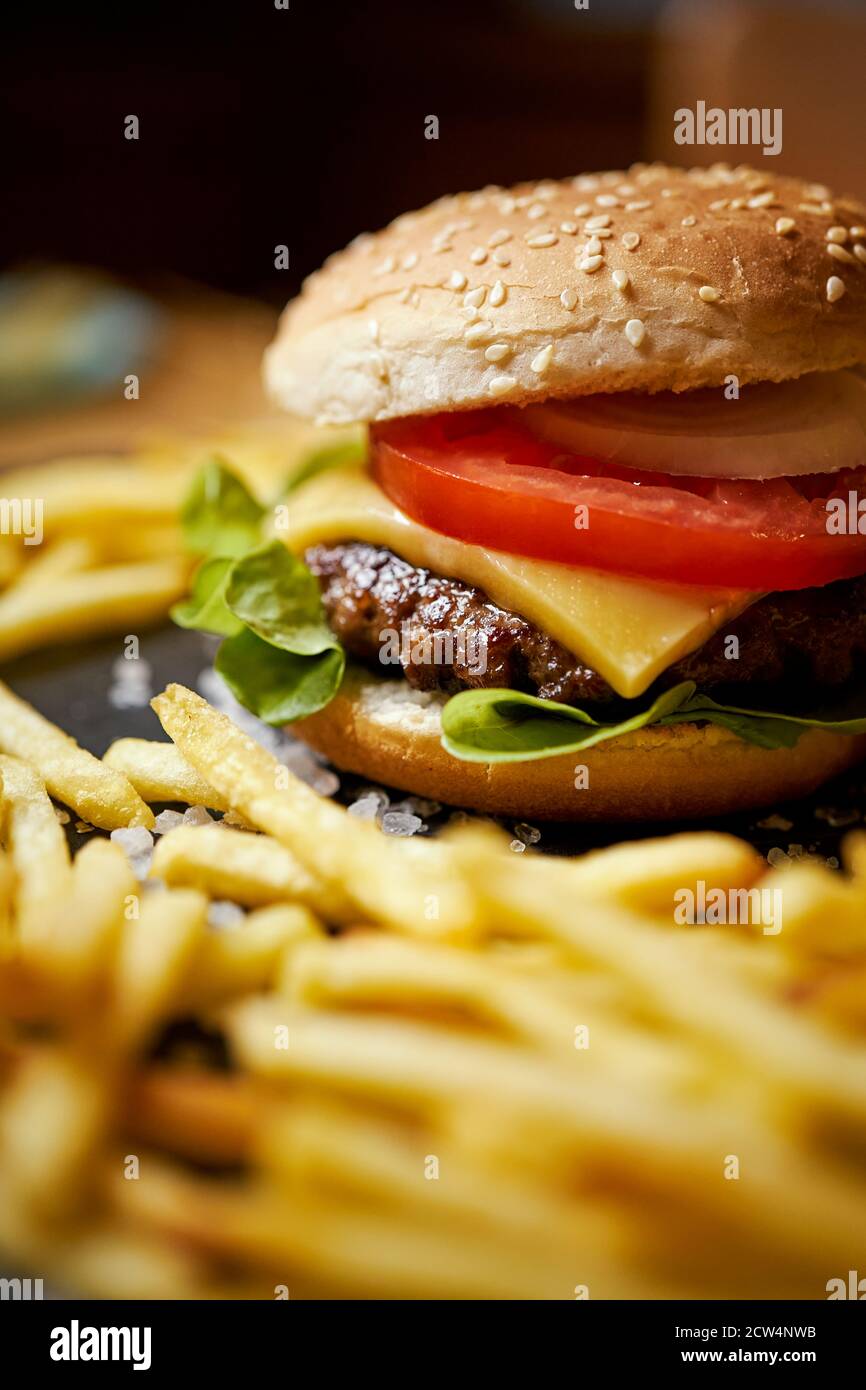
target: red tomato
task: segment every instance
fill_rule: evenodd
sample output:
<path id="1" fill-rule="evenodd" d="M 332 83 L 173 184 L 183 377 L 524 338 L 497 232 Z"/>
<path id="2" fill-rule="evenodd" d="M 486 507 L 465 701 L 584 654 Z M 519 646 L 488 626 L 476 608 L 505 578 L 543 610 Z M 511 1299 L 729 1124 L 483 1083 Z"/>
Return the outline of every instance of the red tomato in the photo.
<path id="1" fill-rule="evenodd" d="M 531 435 L 514 411 L 492 410 L 398 420 L 372 427 L 373 473 L 388 497 L 414 520 L 445 534 L 480 546 L 532 557 L 665 581 L 729 589 L 768 591 L 818 586 L 866 572 L 866 535 L 828 533 L 826 499 L 864 495 L 866 469 L 760 481 L 675 476 L 635 470 L 562 453 Z"/>

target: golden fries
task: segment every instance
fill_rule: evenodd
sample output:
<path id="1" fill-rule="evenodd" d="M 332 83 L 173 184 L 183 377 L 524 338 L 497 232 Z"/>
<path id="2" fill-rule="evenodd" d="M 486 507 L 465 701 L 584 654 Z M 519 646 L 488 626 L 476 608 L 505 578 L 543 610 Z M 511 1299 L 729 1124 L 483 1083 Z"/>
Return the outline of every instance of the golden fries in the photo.
<path id="1" fill-rule="evenodd" d="M 154 703 L 177 747 L 121 739 L 102 768 L 149 796 L 231 806 L 264 834 L 214 824 L 179 826 L 158 840 L 145 887 L 136 882 L 119 845 L 91 839 L 72 865 L 35 761 L 47 769 L 57 740 L 21 717 L 16 698 L 0 690 L 0 728 L 17 732 L 19 757 L 1 757 L 8 918 L 0 966 L 0 1242 L 9 1257 L 99 1296 L 568 1298 L 768 1298 L 823 1298 L 828 1271 L 853 1269 L 866 1240 L 866 1007 L 866 901 L 861 834 L 845 842 L 850 878 L 809 863 L 771 872 L 746 844 L 707 832 L 615 847 L 575 861 L 510 853 L 492 827 L 460 827 L 433 843 L 393 842 L 312 792 L 200 698 L 174 686 Z M 682 925 L 673 903 L 704 880 L 729 894 L 775 894 L 773 909 L 734 925 Z M 442 910 L 425 920 L 419 894 Z"/>
<path id="2" fill-rule="evenodd" d="M 104 764 L 124 774 L 142 798 L 148 802 L 181 802 L 189 806 L 200 805 L 221 811 L 229 810 L 229 804 L 223 796 L 212 788 L 184 758 L 173 743 L 124 738 L 110 745 L 103 757 Z"/>
<path id="3" fill-rule="evenodd" d="M 179 557 L 162 560 L 100 567 L 68 575 L 60 585 L 38 584 L 12 587 L 0 595 L 0 661 L 53 642 L 70 642 L 120 628 L 127 630 L 152 624 L 162 619 L 170 606 L 186 591 L 189 563 Z"/>
<path id="4" fill-rule="evenodd" d="M 153 814 L 125 777 L 78 746 L 73 739 L 45 719 L 0 682 L 0 748 L 3 752 L 28 761 L 38 771 L 51 795 L 75 809 L 82 818 L 97 826 L 107 829 L 138 825 L 153 825 Z"/>

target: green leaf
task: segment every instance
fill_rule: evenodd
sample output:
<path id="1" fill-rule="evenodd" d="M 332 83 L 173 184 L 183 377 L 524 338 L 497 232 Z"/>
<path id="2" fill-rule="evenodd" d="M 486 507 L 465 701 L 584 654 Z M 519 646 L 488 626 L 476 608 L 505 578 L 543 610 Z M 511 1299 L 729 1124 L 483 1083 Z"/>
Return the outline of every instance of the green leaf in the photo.
<path id="1" fill-rule="evenodd" d="M 655 722 L 675 710 L 695 692 L 694 683 L 685 682 L 664 693 L 646 709 L 616 724 L 601 725 L 583 710 L 530 695 L 505 689 L 469 690 L 454 696 L 445 706 L 442 717 L 442 744 L 448 752 L 463 760 L 489 763 L 528 761 L 584 749 Z"/>
<path id="2" fill-rule="evenodd" d="M 838 711 L 820 711 L 800 716 L 721 705 L 708 696 L 697 694 L 694 684 L 686 681 L 664 693 L 646 708 L 616 723 L 600 724 L 583 710 L 518 692 L 500 689 L 461 692 L 444 706 L 442 743 L 446 750 L 464 761 L 493 762 L 528 761 L 576 751 L 649 725 L 706 722 L 725 727 L 745 741 L 770 749 L 793 747 L 807 727 L 843 735 L 866 733 L 866 716 L 840 716 Z M 861 708 L 866 702 L 866 697 L 860 697 Z"/>
<path id="3" fill-rule="evenodd" d="M 225 639 L 216 657 L 215 667 L 239 702 L 268 724 L 281 725 L 313 713 L 327 705 L 339 689 L 345 666 L 345 656 L 339 645 L 314 656 L 299 655 L 275 647 L 244 628 L 238 635 Z"/>
<path id="4" fill-rule="evenodd" d="M 179 626 L 225 636 L 232 636 L 239 632 L 243 625 L 229 610 L 225 601 L 225 589 L 228 576 L 234 562 L 231 557 L 219 557 L 202 562 L 193 578 L 190 596 L 174 605 L 171 610 L 171 617 Z"/>
<path id="5" fill-rule="evenodd" d="M 318 583 L 307 567 L 279 541 L 271 541 L 234 562 L 226 587 L 226 604 L 235 616 L 267 643 L 292 653 L 311 657 L 339 646 L 338 642 L 326 623 Z"/>
<path id="6" fill-rule="evenodd" d="M 261 540 L 261 523 L 265 510 L 236 475 L 219 458 L 215 457 L 208 461 L 196 475 L 181 510 L 181 518 L 186 546 L 193 552 L 213 556 L 239 556 Z"/>
<path id="7" fill-rule="evenodd" d="M 336 468 L 356 467 L 364 463 L 367 454 L 365 438 L 361 435 L 356 439 L 346 440 L 315 451 L 301 462 L 300 466 L 285 479 L 281 492 L 282 497 L 288 495 L 310 479 L 322 472 Z"/>

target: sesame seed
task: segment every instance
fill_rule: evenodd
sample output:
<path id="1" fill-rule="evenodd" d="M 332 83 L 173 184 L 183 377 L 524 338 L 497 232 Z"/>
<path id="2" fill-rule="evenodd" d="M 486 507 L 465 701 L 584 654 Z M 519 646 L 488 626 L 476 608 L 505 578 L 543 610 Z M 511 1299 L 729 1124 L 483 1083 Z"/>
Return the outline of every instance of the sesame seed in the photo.
<path id="1" fill-rule="evenodd" d="M 373 274 L 377 276 L 392 273 L 396 267 L 396 262 L 394 256 L 389 256 L 384 259 L 380 265 L 373 270 Z"/>
<path id="2" fill-rule="evenodd" d="M 547 210 L 543 203 L 535 203 L 528 208 L 527 215 L 531 220 L 536 220 L 544 216 Z"/>
<path id="3" fill-rule="evenodd" d="M 741 210 L 747 206 L 747 199 L 741 197 L 737 197 L 730 201 L 730 210 Z"/>
<path id="4" fill-rule="evenodd" d="M 482 285 L 471 290 L 466 293 L 463 300 L 464 306 L 478 308 L 483 304 L 487 291 L 487 287 Z"/>
<path id="5" fill-rule="evenodd" d="M 721 211 L 728 207 L 729 200 L 725 199 L 719 199 L 709 203 L 709 210 L 715 212 Z"/>
<path id="6" fill-rule="evenodd" d="M 663 188 L 661 191 L 661 196 L 664 198 L 669 198 L 674 196 L 673 190 L 669 188 Z"/>
<path id="7" fill-rule="evenodd" d="M 541 374 L 545 372 L 549 366 L 551 362 L 553 354 L 553 344 L 550 343 L 540 350 L 538 354 L 534 357 L 530 365 L 530 369 L 536 374 Z"/>
<path id="8" fill-rule="evenodd" d="M 853 250 L 854 254 L 858 260 L 865 264 L 866 264 L 866 247 L 861 242 L 854 245 Z"/>
<path id="9" fill-rule="evenodd" d="M 524 238 L 526 245 L 533 249 L 546 248 L 557 244 L 558 238 L 553 232 L 546 232 Z"/>
<path id="10" fill-rule="evenodd" d="M 849 233 L 852 239 L 866 238 L 866 227 L 859 225 L 849 228 Z"/>
<path id="11" fill-rule="evenodd" d="M 628 340 L 633 347 L 638 348 L 644 340 L 646 331 L 644 323 L 638 319 L 630 319 L 625 326 L 625 333 Z"/>
<path id="12" fill-rule="evenodd" d="M 461 311 L 468 325 L 481 319 L 479 311 L 471 306 L 464 306 Z"/>
<path id="13" fill-rule="evenodd" d="M 593 273 L 603 264 L 603 255 L 596 254 L 596 255 L 584 257 L 578 263 L 577 268 L 584 273 Z"/>
<path id="14" fill-rule="evenodd" d="M 481 247 L 476 247 L 470 254 L 469 258 L 472 263 L 478 265 L 483 264 L 487 258 L 487 251 Z"/>
<path id="15" fill-rule="evenodd" d="M 506 288 L 501 280 L 497 279 L 490 293 L 489 300 L 490 306 L 497 307 L 505 302 L 507 294 Z"/>
<path id="16" fill-rule="evenodd" d="M 488 386 L 488 394 L 494 397 L 501 397 L 511 392 L 516 387 L 517 382 L 514 377 L 507 375 L 499 375 L 492 378 Z"/>
<path id="17" fill-rule="evenodd" d="M 621 239 L 622 246 L 627 250 L 631 251 L 637 248 L 640 243 L 640 235 L 636 232 L 627 232 Z"/>
<path id="18" fill-rule="evenodd" d="M 418 253 L 413 251 L 405 255 L 401 262 L 401 268 L 405 270 L 410 270 L 416 266 L 419 258 Z"/>
<path id="19" fill-rule="evenodd" d="M 489 362 L 496 363 L 505 359 L 512 354 L 512 348 L 508 343 L 502 342 L 497 342 L 489 346 L 485 351 L 484 356 Z"/>
<path id="20" fill-rule="evenodd" d="M 466 331 L 464 337 L 467 345 L 474 346 L 492 335 L 492 325 L 485 319 L 471 325 Z"/>
<path id="21" fill-rule="evenodd" d="M 400 293 L 398 296 L 398 302 L 403 303 L 407 303 L 409 300 L 412 292 L 410 287 L 406 286 Z"/>
<path id="22" fill-rule="evenodd" d="M 855 263 L 855 258 L 848 250 L 834 242 L 827 243 L 827 251 L 834 259 L 851 264 Z"/>
<path id="23" fill-rule="evenodd" d="M 488 247 L 493 248 L 503 245 L 512 238 L 512 234 L 507 229 L 501 228 L 493 232 L 488 240 Z"/>
<path id="24" fill-rule="evenodd" d="M 379 323 L 374 319 L 368 322 L 368 330 L 372 341 L 377 343 L 379 335 Z"/>
<path id="25" fill-rule="evenodd" d="M 681 220 L 681 225 L 684 227 L 690 227 L 695 225 L 697 218 L 693 215 L 688 215 Z"/>
<path id="26" fill-rule="evenodd" d="M 581 218 L 590 215 L 592 211 L 592 205 L 588 203 L 582 203 L 575 206 L 573 210 L 574 217 Z"/>
<path id="27" fill-rule="evenodd" d="M 454 270 L 451 274 L 447 283 L 449 288 L 456 291 L 460 291 L 466 288 L 467 282 L 467 276 L 458 270 Z"/>
<path id="28" fill-rule="evenodd" d="M 625 291 L 629 284 L 629 277 L 628 273 L 622 270 L 616 270 L 612 272 L 612 280 L 616 289 L 621 292 Z"/>
<path id="29" fill-rule="evenodd" d="M 640 200 L 632 201 L 626 204 L 625 211 L 640 211 L 648 209 L 652 206 L 652 201 L 643 199 L 645 200 Z"/>
<path id="30" fill-rule="evenodd" d="M 585 256 L 595 256 L 603 253 L 603 242 L 596 236 L 592 236 L 587 242 L 585 248 Z"/>
<path id="31" fill-rule="evenodd" d="M 632 197 L 636 191 L 634 185 L 622 183 L 616 186 L 616 192 L 622 197 Z"/>
<path id="32" fill-rule="evenodd" d="M 816 215 L 820 215 L 822 211 L 822 206 L 814 203 L 806 202 L 798 204 L 798 210 Z"/>
<path id="33" fill-rule="evenodd" d="M 599 214 L 589 218 L 585 225 L 584 230 L 586 233 L 592 232 L 600 228 L 606 228 L 610 226 L 611 222 L 611 218 L 609 214 Z"/>
<path id="34" fill-rule="evenodd" d="M 434 242 L 431 248 L 434 254 L 439 254 L 452 251 L 453 247 L 451 243 L 447 242 Z"/>
<path id="35" fill-rule="evenodd" d="M 748 199 L 746 206 L 750 209 L 758 209 L 771 206 L 777 203 L 776 195 L 770 190 Z"/>
<path id="36" fill-rule="evenodd" d="M 699 288 L 698 293 L 701 300 L 708 303 L 712 303 L 718 301 L 720 297 L 720 292 L 712 286 L 704 285 Z"/>
<path id="37" fill-rule="evenodd" d="M 789 217 L 781 217 L 776 220 L 775 227 L 776 233 L 783 236 L 790 234 L 795 228 L 796 224 L 794 219 Z"/>
<path id="38" fill-rule="evenodd" d="M 567 235 L 575 235 L 578 229 L 577 224 L 570 221 L 565 221 L 560 224 L 560 230 Z"/>
<path id="39" fill-rule="evenodd" d="M 846 228 L 842 226 L 832 226 L 826 230 L 825 236 L 827 241 L 833 243 L 842 244 L 848 239 L 848 233 Z"/>
<path id="40" fill-rule="evenodd" d="M 493 252 L 493 259 L 496 264 L 501 267 L 508 267 L 511 263 L 510 256 L 503 250 L 500 248 Z"/>
<path id="41" fill-rule="evenodd" d="M 839 300 L 846 293 L 846 287 L 843 281 L 837 276 L 832 276 L 827 280 L 826 289 L 826 295 L 828 302 L 833 303 Z"/>
<path id="42" fill-rule="evenodd" d="M 571 311 L 575 308 L 578 299 L 577 292 L 571 288 L 565 288 L 560 295 L 560 301 L 562 305 L 567 311 Z"/>
<path id="43" fill-rule="evenodd" d="M 592 233 L 592 237 L 600 239 L 610 239 L 613 235 L 613 231 L 609 228 L 595 228 Z"/>
<path id="44" fill-rule="evenodd" d="M 596 196 L 595 201 L 598 206 L 606 208 L 613 208 L 619 206 L 619 199 L 615 196 L 611 194 L 600 194 Z"/>

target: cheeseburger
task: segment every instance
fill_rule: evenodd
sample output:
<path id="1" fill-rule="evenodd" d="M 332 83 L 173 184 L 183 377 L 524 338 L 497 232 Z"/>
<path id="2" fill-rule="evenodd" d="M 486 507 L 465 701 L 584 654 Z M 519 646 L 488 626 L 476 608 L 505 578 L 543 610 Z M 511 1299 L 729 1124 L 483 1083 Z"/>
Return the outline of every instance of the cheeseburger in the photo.
<path id="1" fill-rule="evenodd" d="M 284 409 L 327 425 L 369 425 L 366 459 L 316 471 L 292 492 L 287 510 L 288 546 L 307 582 L 316 581 L 330 660 L 339 648 L 349 663 L 301 709 L 297 732 L 341 768 L 450 804 L 530 818 L 644 818 L 715 814 L 804 794 L 866 752 L 866 360 L 866 207 L 819 186 L 738 166 L 686 170 L 654 165 L 444 198 L 333 255 L 287 308 L 264 365 L 268 391 Z"/>

